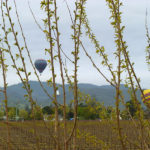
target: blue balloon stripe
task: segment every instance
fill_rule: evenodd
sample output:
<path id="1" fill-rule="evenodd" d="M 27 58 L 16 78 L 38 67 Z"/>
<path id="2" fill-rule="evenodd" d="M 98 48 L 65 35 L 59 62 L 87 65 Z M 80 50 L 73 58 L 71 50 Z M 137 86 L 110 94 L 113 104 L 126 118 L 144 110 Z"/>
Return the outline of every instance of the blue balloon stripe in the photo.
<path id="1" fill-rule="evenodd" d="M 37 59 L 39 60 L 36 60 L 34 64 L 35 64 L 36 69 L 41 73 L 43 72 L 47 65 L 47 64 L 46 60 L 41 59 Z"/>

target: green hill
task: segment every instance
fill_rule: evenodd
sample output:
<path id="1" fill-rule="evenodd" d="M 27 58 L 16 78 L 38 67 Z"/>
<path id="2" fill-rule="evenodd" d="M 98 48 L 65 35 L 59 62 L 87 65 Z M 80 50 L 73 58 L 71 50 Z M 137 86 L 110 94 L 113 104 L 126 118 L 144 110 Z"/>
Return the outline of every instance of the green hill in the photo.
<path id="1" fill-rule="evenodd" d="M 77 85 L 82 92 L 89 94 L 93 97 L 95 97 L 97 101 L 102 102 L 103 102 L 105 106 L 111 105 L 114 106 L 115 104 L 115 90 L 112 86 L 108 85 L 101 86 L 90 84 L 83 84 L 81 83 Z M 29 101 L 25 100 L 24 96 L 26 93 L 25 89 L 22 88 L 22 83 L 19 83 L 19 84 L 8 86 L 8 95 L 9 105 L 12 106 L 16 105 L 16 103 L 23 104 L 28 104 L 28 102 Z M 38 81 L 30 81 L 31 88 L 33 89 L 33 96 L 34 100 L 36 100 L 38 104 L 43 106 L 48 105 L 52 102 L 50 100 L 47 96 L 42 89 Z M 66 90 L 66 99 L 68 104 L 70 100 L 73 100 L 73 94 L 70 90 L 69 92 L 69 85 L 66 84 L 65 86 Z M 125 101 L 129 101 L 130 100 L 128 92 L 128 88 L 125 88 L 124 85 L 121 85 L 121 89 L 123 92 L 125 99 Z M 42 82 L 42 83 L 49 93 L 49 94 L 53 95 L 53 91 L 52 87 L 49 87 L 46 82 Z M 58 83 L 58 85 L 60 94 L 58 97 L 59 102 L 62 103 L 63 99 L 63 93 L 62 89 Z M 137 95 L 139 100 L 140 100 L 140 91 L 137 91 Z M 0 100 L 1 102 L 4 98 L 2 94 L 0 94 Z"/>

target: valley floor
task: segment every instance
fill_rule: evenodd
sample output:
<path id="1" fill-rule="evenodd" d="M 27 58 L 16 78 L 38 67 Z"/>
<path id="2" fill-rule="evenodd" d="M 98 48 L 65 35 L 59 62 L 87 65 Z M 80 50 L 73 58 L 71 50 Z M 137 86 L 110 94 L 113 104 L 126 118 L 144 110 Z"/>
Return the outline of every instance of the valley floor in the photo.
<path id="1" fill-rule="evenodd" d="M 101 149 L 110 150 L 120 150 L 122 149 L 121 144 L 119 141 L 118 135 L 118 131 L 116 129 L 116 123 L 111 121 L 79 121 L 78 125 L 77 134 L 77 150 L 103 150 Z M 9 122 L 10 136 L 11 140 L 10 145 L 12 150 L 32 150 L 36 149 L 36 137 L 34 136 L 33 123 L 32 121 L 27 121 L 23 122 Z M 37 135 L 40 147 L 40 150 L 54 150 L 55 148 L 55 143 L 53 138 L 54 132 L 54 122 L 48 122 L 44 123 L 43 121 L 36 121 L 36 127 Z M 126 149 L 132 150 L 135 149 L 139 150 L 142 149 L 142 143 L 140 137 L 140 133 L 138 127 L 140 126 L 135 127 L 134 123 L 130 121 L 121 121 L 121 125 L 124 139 L 126 147 Z M 0 122 L 0 150 L 7 150 L 8 146 L 7 139 L 7 130 L 6 123 L 4 122 Z M 59 139 L 62 150 L 63 148 L 63 123 L 60 123 L 60 132 Z M 68 121 L 67 123 L 68 135 L 69 135 L 73 125 L 73 121 Z M 144 141 L 149 142 L 149 137 L 147 133 L 143 131 L 142 134 L 143 132 Z M 72 150 L 73 146 L 73 140 L 71 139 L 68 146 L 70 150 Z M 139 123 L 137 120 L 136 122 L 137 126 Z"/>

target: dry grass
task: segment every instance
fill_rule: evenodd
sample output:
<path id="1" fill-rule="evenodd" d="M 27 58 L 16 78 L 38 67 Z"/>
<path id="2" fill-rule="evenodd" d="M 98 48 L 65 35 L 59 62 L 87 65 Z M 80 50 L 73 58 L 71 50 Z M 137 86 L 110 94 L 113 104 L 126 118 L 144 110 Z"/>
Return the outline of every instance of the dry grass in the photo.
<path id="1" fill-rule="evenodd" d="M 79 121 L 78 128 L 78 137 L 77 135 L 78 150 L 97 150 L 106 149 L 115 150 L 119 150 L 121 149 L 121 145 L 118 139 L 117 132 L 115 129 L 115 123 L 111 121 Z M 36 149 L 35 136 L 34 138 L 33 131 L 32 122 L 30 121 L 26 121 L 28 122 L 11 122 L 9 126 L 10 126 L 11 134 L 11 142 L 12 150 L 32 150 Z M 43 150 L 54 150 L 55 148 L 55 144 L 52 136 L 54 131 L 53 128 L 54 130 L 53 122 L 48 122 L 46 123 L 49 128 L 49 132 L 42 121 L 37 121 L 37 131 L 39 139 L 40 145 L 40 149 Z M 124 134 L 126 134 L 126 145 L 128 149 L 141 149 L 135 145 L 140 145 L 140 141 L 138 139 L 138 129 L 136 129 L 131 121 L 121 121 L 121 126 Z M 7 136 L 7 131 L 6 126 L 4 122 L 0 122 L 0 150 L 6 150 L 7 148 L 7 142 L 6 144 L 7 139 L 6 134 Z M 72 122 L 68 120 L 67 125 L 68 133 L 72 126 Z M 61 130 L 59 140 L 63 142 L 63 133 Z M 70 141 L 69 145 L 69 149 L 71 150 L 72 148 L 72 141 Z M 60 124 L 62 131 L 63 129 L 63 124 Z M 146 139 L 146 135 L 145 133 L 145 137 Z"/>

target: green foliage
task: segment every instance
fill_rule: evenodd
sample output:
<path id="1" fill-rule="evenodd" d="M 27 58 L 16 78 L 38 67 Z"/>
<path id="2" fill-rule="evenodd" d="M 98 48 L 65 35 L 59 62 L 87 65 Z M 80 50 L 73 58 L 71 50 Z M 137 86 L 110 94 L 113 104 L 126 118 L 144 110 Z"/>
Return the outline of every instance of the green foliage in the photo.
<path id="1" fill-rule="evenodd" d="M 146 19 L 145 24 L 146 30 L 147 44 L 145 52 L 146 50 L 146 63 L 148 64 L 148 68 L 150 72 L 150 38 L 148 25 L 147 20 L 147 18 L 148 14 L 146 9 Z"/>
<path id="2" fill-rule="evenodd" d="M 43 115 L 44 114 L 49 114 L 47 115 L 52 114 L 54 113 L 54 107 L 53 109 L 52 105 L 48 106 L 46 106 L 42 108 Z"/>
<path id="3" fill-rule="evenodd" d="M 74 113 L 73 109 L 69 109 L 69 111 L 67 113 L 67 118 L 69 121 L 69 119 L 74 117 Z"/>
<path id="4" fill-rule="evenodd" d="M 92 109 L 93 108 L 89 109 L 88 107 L 80 107 L 79 105 L 78 110 L 78 117 L 84 120 L 93 120 L 99 117 L 99 116 L 96 112 L 95 114 L 94 108 Z"/>
<path id="5" fill-rule="evenodd" d="M 43 115 L 42 110 L 40 106 L 35 106 L 33 110 L 34 112 L 34 116 L 36 120 L 42 120 L 43 119 Z M 32 113 L 31 116 L 30 114 L 31 118 L 33 118 Z"/>
<path id="6" fill-rule="evenodd" d="M 138 110 L 136 104 L 132 101 L 134 100 L 129 100 L 131 101 L 126 102 L 126 105 L 129 110 L 130 113 L 132 117 L 136 117 L 136 114 Z"/>
<path id="7" fill-rule="evenodd" d="M 1 119 L 4 115 L 4 111 L 0 110 L 0 117 Z"/>
<path id="8" fill-rule="evenodd" d="M 144 118 L 146 119 L 150 119 L 150 109 L 146 109 L 145 111 L 144 109 Z"/>
<path id="9" fill-rule="evenodd" d="M 115 119 L 116 117 L 115 107 L 114 109 L 112 106 L 104 107 L 104 105 L 99 113 L 99 117 L 102 119 Z"/>
<path id="10" fill-rule="evenodd" d="M 120 117 L 124 120 L 129 120 L 130 119 L 129 112 L 127 110 L 123 110 L 120 115 L 122 116 Z"/>
<path id="11" fill-rule="evenodd" d="M 26 110 L 22 109 L 20 110 L 19 111 L 19 117 L 24 118 L 22 119 L 27 120 L 29 116 L 28 112 Z"/>
<path id="12" fill-rule="evenodd" d="M 14 107 L 9 107 L 8 112 L 8 118 L 10 119 L 14 119 L 16 116 L 16 108 Z"/>
<path id="13" fill-rule="evenodd" d="M 112 118 L 115 112 L 113 107 L 110 106 L 106 107 L 105 107 L 103 103 L 98 102 L 95 98 L 95 97 L 92 98 L 91 96 L 80 92 L 80 96 L 79 103 L 80 101 L 78 108 L 78 117 L 81 119 L 86 119 L 84 120 L 93 119 L 91 120 L 98 119 L 108 119 Z"/>

